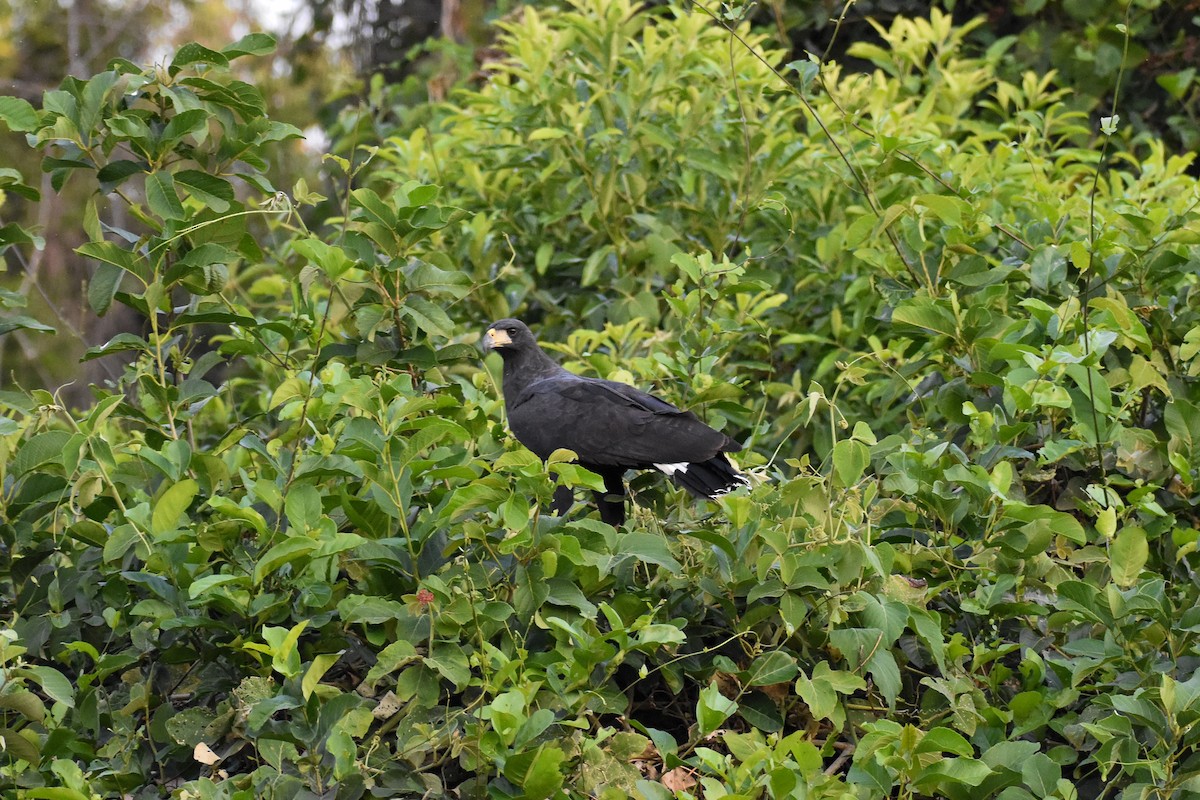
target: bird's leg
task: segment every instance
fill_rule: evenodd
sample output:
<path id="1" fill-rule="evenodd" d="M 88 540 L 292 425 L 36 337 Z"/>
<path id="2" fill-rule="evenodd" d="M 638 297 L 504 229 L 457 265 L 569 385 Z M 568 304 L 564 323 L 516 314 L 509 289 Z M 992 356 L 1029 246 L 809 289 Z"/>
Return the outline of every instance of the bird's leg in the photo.
<path id="1" fill-rule="evenodd" d="M 625 506 L 625 488 L 623 478 L 623 470 L 602 470 L 591 469 L 602 476 L 606 489 L 605 493 L 594 491 L 593 493 L 602 521 L 615 527 L 621 526 L 624 522 L 626 517 Z"/>

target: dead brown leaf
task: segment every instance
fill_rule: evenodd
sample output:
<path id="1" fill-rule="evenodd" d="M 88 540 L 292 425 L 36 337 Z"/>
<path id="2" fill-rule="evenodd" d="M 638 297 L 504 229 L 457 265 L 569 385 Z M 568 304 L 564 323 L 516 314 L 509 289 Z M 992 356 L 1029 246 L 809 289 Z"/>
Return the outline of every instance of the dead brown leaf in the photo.
<path id="1" fill-rule="evenodd" d="M 673 792 L 686 791 L 697 784 L 691 769 L 681 766 L 673 769 L 663 775 L 661 779 L 661 784 L 669 791 Z"/>

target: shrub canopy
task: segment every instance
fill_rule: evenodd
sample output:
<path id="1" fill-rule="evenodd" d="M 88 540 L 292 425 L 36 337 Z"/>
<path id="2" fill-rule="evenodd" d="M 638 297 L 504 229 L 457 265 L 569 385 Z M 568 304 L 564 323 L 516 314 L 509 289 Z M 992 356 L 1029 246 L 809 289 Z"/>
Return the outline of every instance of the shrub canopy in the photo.
<path id="1" fill-rule="evenodd" d="M 881 29 L 885 47 L 852 47 L 875 71 L 850 74 L 835 64 L 779 63 L 757 34 L 684 9 L 581 0 L 565 11 L 525 11 L 507 22 L 485 79 L 427 112 L 428 125 L 353 146 L 367 111 L 347 109 L 327 164 L 332 202 L 302 184 L 277 192 L 266 166 L 300 132 L 270 119 L 258 90 L 236 78 L 230 62 L 270 50 L 258 34 L 218 51 L 189 44 L 158 70 L 123 62 L 47 94 L 40 108 L 0 99 L 0 118 L 42 150 L 55 189 L 72 180 L 94 188 L 82 252 L 97 264 L 86 296 L 96 314 L 120 303 L 142 313 L 146 325 L 88 353 L 129 358 L 119 384 L 96 388 L 92 407 L 66 411 L 49 392 L 0 392 L 2 590 L 8 614 L 0 639 L 3 791 L 15 797 L 421 797 L 673 797 L 969 798 L 1184 797 L 1200 790 L 1196 478 L 1199 194 L 1186 159 L 1110 120 L 1096 134 L 1051 75 L 998 78 L 1003 51 L 966 52 L 967 31 L 939 12 Z M 488 320 L 523 315 L 569 369 L 650 388 L 748 445 L 739 462 L 756 484 L 704 507 L 649 476 L 634 479 L 635 518 L 617 530 L 585 515 L 547 516 L 554 481 L 595 487 L 596 476 L 557 458 L 544 465 L 505 432 L 496 367 L 474 348 Z M 334 214 L 307 226 L 297 208 L 320 203 Z M 125 227 L 100 219 L 106 202 L 125 208 Z M 37 196 L 20 174 L 3 173 L 9 191 Z"/>

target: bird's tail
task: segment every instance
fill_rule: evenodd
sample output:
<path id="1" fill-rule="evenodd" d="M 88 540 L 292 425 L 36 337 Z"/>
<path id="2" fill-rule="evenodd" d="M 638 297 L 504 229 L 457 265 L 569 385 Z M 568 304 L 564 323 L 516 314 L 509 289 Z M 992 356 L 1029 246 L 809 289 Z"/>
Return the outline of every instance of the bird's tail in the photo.
<path id="1" fill-rule="evenodd" d="M 740 486 L 749 486 L 749 480 L 737 471 L 722 452 L 714 457 L 702 462 L 682 464 L 657 465 L 661 470 L 670 474 L 675 483 L 685 489 L 695 497 L 711 499 L 727 493 Z"/>

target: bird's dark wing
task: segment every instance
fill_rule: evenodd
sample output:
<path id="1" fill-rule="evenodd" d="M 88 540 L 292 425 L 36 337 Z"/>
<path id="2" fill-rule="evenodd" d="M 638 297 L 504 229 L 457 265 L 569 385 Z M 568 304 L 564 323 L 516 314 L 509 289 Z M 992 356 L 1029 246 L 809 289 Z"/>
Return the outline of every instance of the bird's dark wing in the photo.
<path id="1" fill-rule="evenodd" d="M 720 452 L 740 449 L 728 437 L 706 425 L 691 413 L 679 409 L 663 400 L 620 383 L 579 377 L 568 373 L 531 384 L 508 410 L 510 426 L 518 439 L 543 459 L 559 447 L 575 451 L 581 463 L 632 468 L 647 468 L 654 464 L 705 461 Z"/>
<path id="2" fill-rule="evenodd" d="M 690 414 L 679 409 L 666 401 L 628 385 L 619 382 L 603 380 L 588 380 L 589 386 L 605 391 L 612 395 L 618 402 L 656 414 Z"/>

